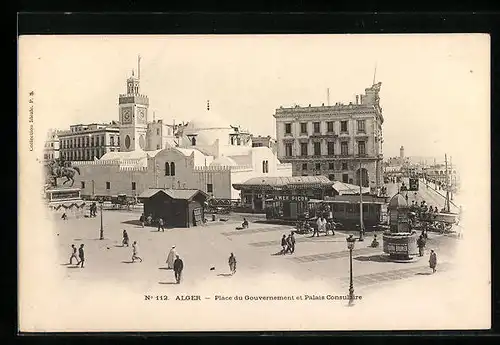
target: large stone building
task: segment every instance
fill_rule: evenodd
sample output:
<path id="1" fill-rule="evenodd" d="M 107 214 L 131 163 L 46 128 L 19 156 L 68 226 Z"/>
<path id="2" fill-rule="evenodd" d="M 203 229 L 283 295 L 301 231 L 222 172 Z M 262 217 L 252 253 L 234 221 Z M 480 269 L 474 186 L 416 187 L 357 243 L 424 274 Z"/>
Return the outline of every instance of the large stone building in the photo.
<path id="1" fill-rule="evenodd" d="M 193 120 L 187 123 L 169 126 L 160 121 L 148 122 L 149 97 L 139 93 L 139 79 L 132 76 L 127 81 L 127 94 L 119 96 L 119 150 L 110 151 L 94 161 L 76 161 L 71 164 L 79 167 L 81 174 L 75 176 L 75 181 L 82 190 L 82 196 L 111 196 L 119 194 L 138 196 L 145 190 L 152 187 L 179 189 L 199 189 L 217 198 L 228 199 L 239 199 L 241 193 L 231 186 L 236 183 L 241 183 L 252 177 L 265 176 L 291 176 L 292 170 L 290 164 L 281 164 L 269 147 L 252 147 L 251 135 L 240 127 L 227 124 L 208 105 L 205 111 L 193 115 Z"/>
<path id="2" fill-rule="evenodd" d="M 47 136 L 44 147 L 44 154 L 43 158 L 45 163 L 51 162 L 60 158 L 60 148 L 59 131 L 52 129 L 50 129 L 47 134 Z"/>
<path id="3" fill-rule="evenodd" d="M 362 186 L 380 187 L 383 183 L 383 174 L 382 167 L 383 153 L 382 148 L 383 138 L 382 127 L 384 120 L 379 102 L 379 94 L 381 82 L 365 89 L 365 95 L 356 95 L 356 102 L 347 104 L 336 103 L 332 106 L 316 106 L 284 108 L 275 109 L 276 130 L 278 149 L 278 157 L 280 161 L 292 163 L 294 176 L 324 175 L 330 179 L 359 185 L 361 178 Z"/>
<path id="4" fill-rule="evenodd" d="M 111 123 L 109 124 L 79 124 L 70 126 L 70 130 L 59 132 L 60 152 L 61 158 L 66 161 L 88 161 L 98 159 L 109 152 L 119 151 L 120 144 L 119 127 L 118 123 Z"/>

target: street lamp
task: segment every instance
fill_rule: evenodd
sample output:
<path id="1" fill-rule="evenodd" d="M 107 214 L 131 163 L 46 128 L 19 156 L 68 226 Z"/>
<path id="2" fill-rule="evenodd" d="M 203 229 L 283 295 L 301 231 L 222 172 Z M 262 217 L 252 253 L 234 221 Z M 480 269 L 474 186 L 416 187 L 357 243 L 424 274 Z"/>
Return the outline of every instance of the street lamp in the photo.
<path id="1" fill-rule="evenodd" d="M 98 239 L 102 240 L 104 239 L 103 232 L 103 207 L 104 201 L 101 197 L 99 200 L 100 208 L 100 238 Z"/>
<path id="2" fill-rule="evenodd" d="M 350 267 L 350 275 L 349 296 L 349 304 L 347 305 L 352 306 L 354 303 L 354 289 L 353 284 L 352 255 L 352 251 L 353 251 L 356 239 L 355 238 L 354 239 L 352 234 L 346 239 L 347 243 L 347 246 L 349 251 Z"/>

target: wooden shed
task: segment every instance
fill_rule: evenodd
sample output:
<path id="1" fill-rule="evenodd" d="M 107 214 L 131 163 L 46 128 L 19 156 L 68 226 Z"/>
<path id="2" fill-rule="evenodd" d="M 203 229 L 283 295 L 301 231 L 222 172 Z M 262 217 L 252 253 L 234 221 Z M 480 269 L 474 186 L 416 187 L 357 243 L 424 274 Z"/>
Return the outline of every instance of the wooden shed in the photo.
<path id="1" fill-rule="evenodd" d="M 207 199 L 208 195 L 202 191 L 195 189 L 173 189 L 151 188 L 139 195 L 138 199 L 144 203 L 144 216 L 152 215 L 154 221 L 160 217 L 163 219 L 167 227 L 190 227 L 199 225 L 203 223 L 204 215 L 204 206 Z"/>

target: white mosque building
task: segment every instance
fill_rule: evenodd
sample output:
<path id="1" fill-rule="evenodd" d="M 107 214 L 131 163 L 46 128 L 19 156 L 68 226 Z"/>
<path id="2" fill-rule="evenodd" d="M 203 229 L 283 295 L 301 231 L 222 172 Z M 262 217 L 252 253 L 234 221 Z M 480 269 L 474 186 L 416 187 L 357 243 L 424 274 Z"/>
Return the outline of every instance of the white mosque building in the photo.
<path id="1" fill-rule="evenodd" d="M 75 187 L 80 187 L 82 196 L 111 196 L 121 194 L 137 196 L 149 188 L 199 189 L 216 198 L 227 199 L 240 199 L 240 192 L 232 187 L 233 184 L 242 183 L 251 178 L 261 176 L 292 176 L 292 168 L 290 164 L 282 164 L 269 147 L 252 147 L 251 135 L 237 126 L 232 126 L 225 122 L 211 109 L 207 102 L 207 108 L 186 124 L 168 126 L 160 121 L 148 121 L 149 99 L 139 93 L 139 73 L 137 78 L 133 76 L 127 80 L 127 94 L 119 95 L 120 131 L 120 152 L 107 152 L 99 159 L 92 161 L 79 161 L 71 164 L 80 168 L 80 175 L 75 175 Z"/>

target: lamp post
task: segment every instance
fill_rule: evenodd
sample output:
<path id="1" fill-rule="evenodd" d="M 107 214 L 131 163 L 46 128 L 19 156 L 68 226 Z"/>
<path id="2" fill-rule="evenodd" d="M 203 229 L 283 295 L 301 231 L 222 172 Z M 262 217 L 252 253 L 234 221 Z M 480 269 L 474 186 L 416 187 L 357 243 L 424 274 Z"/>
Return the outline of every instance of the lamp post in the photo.
<path id="1" fill-rule="evenodd" d="M 103 232 L 103 208 L 104 200 L 102 198 L 99 200 L 100 208 L 100 238 L 98 239 L 102 240 L 104 239 Z"/>
<path id="2" fill-rule="evenodd" d="M 349 304 L 347 305 L 352 306 L 354 303 L 354 293 L 353 280 L 352 259 L 352 253 L 356 239 L 352 237 L 354 236 L 352 235 L 348 235 L 350 236 L 346 239 L 349 252 L 350 271 L 350 275 L 349 296 Z"/>

